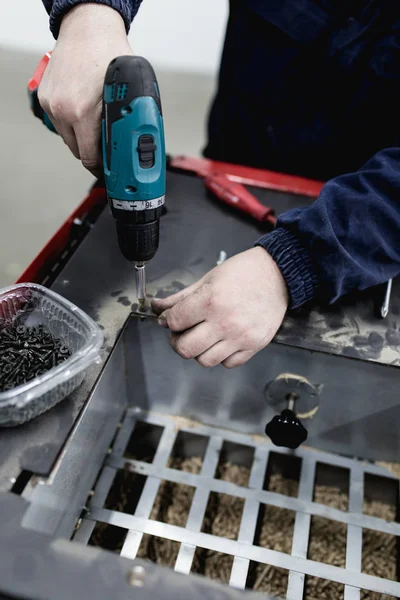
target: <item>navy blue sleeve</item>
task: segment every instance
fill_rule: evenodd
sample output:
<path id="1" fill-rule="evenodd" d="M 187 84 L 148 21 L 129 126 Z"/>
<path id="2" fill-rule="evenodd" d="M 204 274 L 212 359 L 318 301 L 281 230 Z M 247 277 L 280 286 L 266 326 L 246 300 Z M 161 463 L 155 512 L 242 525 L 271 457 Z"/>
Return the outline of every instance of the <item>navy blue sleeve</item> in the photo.
<path id="1" fill-rule="evenodd" d="M 70 9 L 77 5 L 90 2 L 107 5 L 119 12 L 125 23 L 126 30 L 128 33 L 132 21 L 139 9 L 142 0 L 42 0 L 45 7 L 50 16 L 50 29 L 55 39 L 57 39 L 62 18 Z"/>
<path id="2" fill-rule="evenodd" d="M 287 283 L 291 299 L 291 307 L 295 308 L 316 297 L 330 304 L 352 290 L 362 290 L 384 282 L 400 273 L 400 147 L 379 151 L 357 172 L 336 177 L 325 184 L 318 199 L 309 207 L 291 210 L 281 215 L 273 232 L 262 237 L 257 243 L 265 248 L 278 264 Z"/>

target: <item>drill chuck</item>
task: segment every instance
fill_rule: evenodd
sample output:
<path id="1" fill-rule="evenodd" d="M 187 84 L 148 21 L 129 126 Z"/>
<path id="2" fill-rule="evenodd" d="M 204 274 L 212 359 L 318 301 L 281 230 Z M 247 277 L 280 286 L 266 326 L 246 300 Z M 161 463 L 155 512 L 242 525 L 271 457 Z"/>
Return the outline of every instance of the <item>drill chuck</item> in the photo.
<path id="1" fill-rule="evenodd" d="M 151 222 L 141 223 L 128 223 L 117 218 L 116 221 L 118 242 L 121 252 L 125 258 L 131 262 L 147 262 L 153 258 L 158 250 L 159 240 L 159 217 Z"/>

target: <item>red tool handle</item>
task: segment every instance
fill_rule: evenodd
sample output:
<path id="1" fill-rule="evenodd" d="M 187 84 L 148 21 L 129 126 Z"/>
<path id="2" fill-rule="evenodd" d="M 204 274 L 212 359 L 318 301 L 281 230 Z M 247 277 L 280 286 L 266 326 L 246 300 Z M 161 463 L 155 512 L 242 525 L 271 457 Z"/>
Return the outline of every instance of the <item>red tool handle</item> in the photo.
<path id="1" fill-rule="evenodd" d="M 40 105 L 38 97 L 38 89 L 45 71 L 49 62 L 51 56 L 51 52 L 48 52 L 42 59 L 36 69 L 33 76 L 28 83 L 28 95 L 32 112 L 38 118 L 43 122 L 50 131 L 57 133 L 57 132 L 52 122 L 47 114 Z"/>
<path id="2" fill-rule="evenodd" d="M 210 176 L 207 176 L 204 180 L 206 188 L 214 193 L 218 199 L 230 206 L 234 207 L 261 222 L 268 222 L 274 226 L 277 220 L 273 215 L 273 210 L 265 206 L 241 184 L 232 181 L 226 176 L 222 174 L 214 174 Z"/>
<path id="3" fill-rule="evenodd" d="M 39 86 L 50 59 L 52 52 L 50 51 L 45 54 L 39 63 L 32 77 L 28 83 L 28 90 L 33 93 Z"/>

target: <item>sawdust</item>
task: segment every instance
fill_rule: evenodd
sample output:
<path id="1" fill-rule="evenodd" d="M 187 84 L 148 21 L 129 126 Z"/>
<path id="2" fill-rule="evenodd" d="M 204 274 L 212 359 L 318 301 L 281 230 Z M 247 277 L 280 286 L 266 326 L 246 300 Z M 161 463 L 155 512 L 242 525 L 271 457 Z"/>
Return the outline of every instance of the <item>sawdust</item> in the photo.
<path id="1" fill-rule="evenodd" d="M 272 506 L 262 505 L 260 510 L 255 542 L 256 545 L 290 554 L 291 550 L 295 517 L 295 512 Z M 288 583 L 288 572 L 283 569 L 260 563 L 251 563 L 247 583 L 247 587 L 255 591 L 277 596 L 285 597 Z M 278 474 L 272 474 L 269 478 L 268 490 L 291 497 L 296 497 L 298 493 L 298 481 L 291 479 L 284 478 Z"/>
<path id="2" fill-rule="evenodd" d="M 345 567 L 347 526 L 342 523 L 330 520 L 314 515 L 311 519 L 311 525 L 307 558 L 313 560 L 340 567 Z M 305 600 L 338 600 L 343 599 L 344 585 L 315 577 L 306 577 L 305 588 Z M 314 489 L 314 502 L 344 511 L 348 509 L 348 495 L 338 488 L 322 485 L 316 485 Z"/>
<path id="3" fill-rule="evenodd" d="M 347 525 L 317 516 L 312 516 L 307 558 L 320 562 L 345 568 Z M 259 514 L 255 545 L 290 554 L 292 543 L 295 515 L 293 511 L 262 504 Z M 202 532 L 237 540 L 244 504 L 243 499 L 223 494 L 211 493 L 202 526 Z M 195 490 L 188 486 L 162 481 L 149 518 L 182 527 L 186 526 Z M 362 571 L 375 576 L 396 580 L 396 538 L 365 529 L 363 533 L 363 548 Z M 258 563 L 251 563 L 247 583 L 248 588 L 263 593 L 282 597 L 286 597 L 288 574 L 285 570 Z M 229 583 L 234 557 L 197 547 L 193 560 L 192 573 L 202 574 L 214 580 Z M 144 534 L 137 557 L 150 560 L 160 565 L 174 567 L 179 551 L 179 543 Z M 306 577 L 304 600 L 343 600 L 344 593 L 343 585 L 313 577 Z M 338 488 L 317 484 L 314 489 L 314 501 L 344 511 L 348 510 L 348 495 Z M 217 478 L 243 486 L 248 486 L 249 469 L 226 462 L 218 467 Z M 268 490 L 293 497 L 298 496 L 298 481 L 285 478 L 278 474 L 270 474 L 268 481 Z M 129 505 L 132 501 L 132 486 L 136 485 L 126 475 L 121 475 L 120 485 L 128 484 L 125 490 L 120 490 L 119 499 L 111 498 L 110 503 L 114 502 L 114 509 L 131 512 Z M 381 502 L 365 500 L 364 513 L 391 521 L 396 517 L 394 507 Z M 196 474 L 200 473 L 202 460 L 199 456 L 187 459 L 171 458 L 168 466 Z M 389 600 L 389 596 L 365 591 L 361 591 L 361 600 Z M 105 547 L 103 539 L 109 525 L 97 532 L 92 543 Z M 123 547 L 117 536 L 117 552 Z M 106 538 L 107 548 L 111 543 Z"/>
<path id="4" fill-rule="evenodd" d="M 159 521 L 173 525 L 185 527 L 189 513 L 194 493 L 194 488 L 185 485 L 162 481 L 150 515 L 150 519 Z M 174 541 L 145 534 L 142 539 L 137 556 L 139 558 L 148 559 L 160 565 L 174 567 L 178 555 L 180 544 Z M 201 471 L 202 461 L 200 457 L 194 457 L 190 459 L 172 458 L 169 459 L 168 467 L 177 469 L 194 474 L 197 474 Z"/>
<path id="5" fill-rule="evenodd" d="M 185 417 L 177 415 L 178 416 L 172 416 L 171 418 L 173 421 L 175 430 L 180 431 L 183 429 L 196 429 L 200 427 L 201 425 L 198 421 Z"/>
<path id="6" fill-rule="evenodd" d="M 362 571 L 367 574 L 384 577 L 392 580 L 396 580 L 397 572 L 396 556 L 397 550 L 396 546 L 397 542 L 396 537 L 391 535 L 366 529 L 363 529 L 363 546 Z M 368 501 L 364 503 L 364 513 L 374 517 L 382 518 L 387 521 L 394 521 L 396 517 L 396 511 L 394 506 L 387 505 L 377 501 Z M 390 596 L 361 590 L 360 600 L 391 600 Z"/>
<path id="7" fill-rule="evenodd" d="M 400 479 L 400 463 L 377 462 L 376 464 L 381 467 L 388 470 L 393 475 L 399 479 Z"/>
<path id="8" fill-rule="evenodd" d="M 208 502 L 202 527 L 203 532 L 236 540 L 238 537 L 244 504 L 243 499 L 225 494 L 211 493 Z M 233 562 L 232 556 L 206 549 L 198 548 L 195 553 L 191 572 L 205 575 L 210 578 L 225 583 L 229 583 Z M 240 486 L 247 486 L 249 477 L 249 470 L 241 466 L 224 463 L 218 467 L 217 477 Z"/>
<path id="9" fill-rule="evenodd" d="M 348 511 L 348 494 L 344 492 L 338 488 L 330 486 L 316 484 L 314 488 L 314 502 L 328 506 L 332 508 L 338 509 L 342 511 Z"/>
<path id="10" fill-rule="evenodd" d="M 134 514 L 146 479 L 142 476 L 132 472 L 127 468 L 117 472 L 104 506 L 107 509 L 123 512 L 130 514 Z M 97 523 L 89 541 L 89 545 L 99 546 L 117 553 L 121 552 L 127 531 L 124 529 L 99 522 Z"/>

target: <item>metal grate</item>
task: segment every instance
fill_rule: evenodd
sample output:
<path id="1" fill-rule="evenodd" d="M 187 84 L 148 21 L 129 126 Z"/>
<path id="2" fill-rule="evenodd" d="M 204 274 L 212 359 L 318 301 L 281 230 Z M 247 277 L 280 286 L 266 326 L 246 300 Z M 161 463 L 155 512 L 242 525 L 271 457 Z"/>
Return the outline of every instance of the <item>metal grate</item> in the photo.
<path id="1" fill-rule="evenodd" d="M 391 489 L 398 489 L 398 480 L 382 467 L 309 449 L 300 449 L 294 453 L 285 449 L 277 449 L 261 438 L 236 433 L 157 414 L 130 409 L 126 415 L 99 477 L 86 514 L 75 533 L 74 541 L 88 544 L 98 523 L 114 526 L 120 541 L 119 551 L 122 556 L 135 559 L 145 534 L 179 543 L 179 548 L 174 567 L 176 571 L 187 575 L 191 572 L 196 549 L 205 549 L 233 557 L 229 585 L 244 590 L 253 564 L 269 565 L 288 572 L 287 599 L 302 600 L 305 593 L 306 578 L 318 578 L 344 586 L 344 600 L 361 600 L 360 589 L 400 598 L 400 583 L 362 572 L 363 544 L 363 533 L 369 530 L 400 537 L 400 523 L 363 513 L 364 499 L 364 482 L 378 477 L 383 490 L 386 482 Z M 309 559 L 309 552 L 313 518 L 327 519 L 343 525 L 347 530 L 345 541 L 345 565 L 340 567 Z M 255 540 L 261 506 L 279 507 L 295 513 L 290 554 L 258 545 Z M 243 510 L 236 540 L 203 532 L 202 525 L 211 494 L 224 494 L 243 499 Z M 185 528 L 149 518 L 162 481 L 194 488 Z M 139 495 L 127 511 L 114 510 L 106 507 L 106 502 L 116 476 L 123 471 L 135 474 L 141 481 L 135 488 Z M 265 480 L 272 461 L 278 459 L 291 463 L 298 472 L 299 484 L 295 494 L 288 495 L 265 489 Z M 346 472 L 349 504 L 342 510 L 321 503 L 320 499 L 313 497 L 316 483 L 320 477 L 334 478 L 337 471 L 339 479 Z M 250 465 L 249 485 L 243 486 L 215 477 L 218 464 L 227 448 L 232 453 L 237 449 L 238 455 Z M 193 455 L 202 456 L 202 466 L 197 474 L 169 467 L 170 457 L 177 453 L 181 444 L 186 444 Z M 149 433 L 136 450 L 132 446 L 136 439 L 132 433 L 136 425 Z M 139 460 L 128 456 L 140 456 Z"/>

